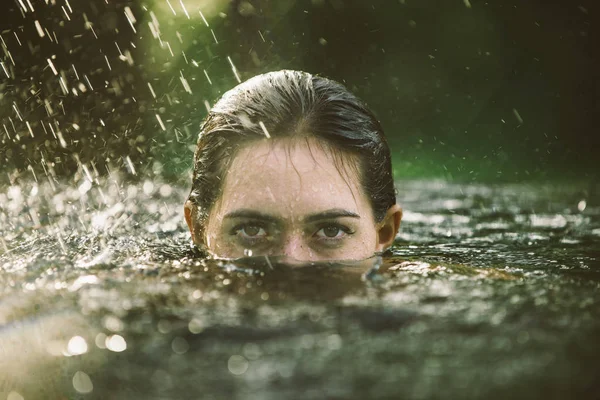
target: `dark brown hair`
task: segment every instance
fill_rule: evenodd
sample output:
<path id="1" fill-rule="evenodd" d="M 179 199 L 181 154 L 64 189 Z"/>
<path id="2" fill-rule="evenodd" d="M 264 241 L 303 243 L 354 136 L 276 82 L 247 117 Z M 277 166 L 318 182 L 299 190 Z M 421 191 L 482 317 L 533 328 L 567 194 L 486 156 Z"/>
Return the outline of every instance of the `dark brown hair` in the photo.
<path id="1" fill-rule="evenodd" d="M 393 181 L 390 150 L 379 122 L 365 104 L 338 82 L 301 71 L 281 70 L 256 76 L 226 92 L 210 111 L 202 126 L 194 157 L 192 189 L 188 200 L 197 207 L 198 221 L 194 221 L 203 231 L 211 208 L 221 193 L 222 183 L 232 159 L 240 145 L 267 137 L 277 138 L 309 135 L 322 141 L 331 149 L 339 151 L 340 155 L 349 154 L 355 155 L 359 161 L 360 183 L 371 203 L 376 221 L 381 222 L 388 209 L 396 203 Z"/>

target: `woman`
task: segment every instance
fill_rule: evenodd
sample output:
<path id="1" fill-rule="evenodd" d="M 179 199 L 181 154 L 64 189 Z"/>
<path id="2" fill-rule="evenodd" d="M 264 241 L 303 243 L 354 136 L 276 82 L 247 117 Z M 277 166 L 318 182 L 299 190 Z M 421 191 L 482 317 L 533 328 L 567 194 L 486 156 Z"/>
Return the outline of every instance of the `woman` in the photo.
<path id="1" fill-rule="evenodd" d="M 370 110 L 341 84 L 325 78 L 298 71 L 283 70 L 259 75 L 237 86 L 223 95 L 210 112 L 202 127 L 195 152 L 192 190 L 184 207 L 186 220 L 194 243 L 218 258 L 235 258 L 252 255 L 282 256 L 299 261 L 360 260 L 382 252 L 392 244 L 399 228 L 402 215 L 401 207 L 396 203 L 391 166 L 390 151 L 379 123 Z"/>

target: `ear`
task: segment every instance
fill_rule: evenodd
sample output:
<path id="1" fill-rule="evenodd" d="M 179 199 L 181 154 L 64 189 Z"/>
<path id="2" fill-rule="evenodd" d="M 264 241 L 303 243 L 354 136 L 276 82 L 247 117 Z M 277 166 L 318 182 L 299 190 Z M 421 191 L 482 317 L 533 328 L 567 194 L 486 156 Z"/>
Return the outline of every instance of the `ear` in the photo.
<path id="1" fill-rule="evenodd" d="M 402 217 L 402 208 L 397 204 L 395 204 L 389 208 L 383 220 L 378 225 L 376 251 L 383 252 L 392 245 L 398 232 Z"/>
<path id="2" fill-rule="evenodd" d="M 191 234 L 192 240 L 195 244 L 199 243 L 198 230 L 195 221 L 197 221 L 197 207 L 189 200 L 187 200 L 184 205 L 184 211 L 185 219 Z"/>

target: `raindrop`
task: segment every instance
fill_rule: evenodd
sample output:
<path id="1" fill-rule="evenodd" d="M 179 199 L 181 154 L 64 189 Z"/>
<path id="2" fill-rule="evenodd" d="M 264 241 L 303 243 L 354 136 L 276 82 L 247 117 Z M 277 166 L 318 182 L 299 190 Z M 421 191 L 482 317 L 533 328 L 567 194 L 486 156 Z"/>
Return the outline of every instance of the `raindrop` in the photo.
<path id="1" fill-rule="evenodd" d="M 47 58 L 47 61 L 54 74 L 54 75 L 58 75 L 58 73 L 51 59 L 49 58 Z"/>
<path id="2" fill-rule="evenodd" d="M 68 353 L 71 355 L 78 355 L 85 354 L 88 350 L 88 346 L 86 341 L 83 337 L 79 336 L 73 336 L 69 341 L 67 347 Z"/>
<path id="3" fill-rule="evenodd" d="M 121 352 L 127 349 L 127 344 L 125 340 L 122 336 L 118 335 L 112 335 L 108 337 L 107 336 L 105 343 L 106 348 L 111 351 L 116 352 Z"/>
<path id="4" fill-rule="evenodd" d="M 72 381 L 73 386 L 77 392 L 84 394 L 92 392 L 93 388 L 92 382 L 89 376 L 85 373 L 81 371 L 77 371 L 74 375 Z"/>
<path id="5" fill-rule="evenodd" d="M 24 121 L 26 122 L 26 125 L 32 138 L 34 137 L 34 135 L 31 127 L 28 121 Z"/>
<path id="6" fill-rule="evenodd" d="M 189 349 L 190 347 L 188 342 L 182 337 L 178 337 L 174 338 L 171 344 L 172 349 L 174 353 L 178 354 L 182 354 L 186 353 Z"/>
<path id="7" fill-rule="evenodd" d="M 190 19 L 190 17 L 186 8 L 182 0 L 180 0 L 180 3 L 181 7 L 183 10 L 188 19 Z"/>
<path id="8" fill-rule="evenodd" d="M 172 6 L 169 0 L 166 0 L 167 3 L 169 7 L 173 13 L 175 16 L 176 14 L 175 10 Z"/>
<path id="9" fill-rule="evenodd" d="M 88 180 L 84 180 L 82 184 L 78 187 L 78 190 L 81 196 L 87 193 L 92 187 L 92 185 L 90 181 Z"/>
<path id="10" fill-rule="evenodd" d="M 523 124 L 523 122 L 524 122 L 517 109 L 513 108 L 513 113 L 519 124 Z"/>
<path id="11" fill-rule="evenodd" d="M 230 64 L 232 70 L 238 83 L 241 83 L 241 80 L 238 73 L 236 68 L 233 62 L 230 57 L 229 55 L 227 58 Z"/>
<path id="12" fill-rule="evenodd" d="M 130 157 L 128 156 L 125 157 L 125 158 L 128 168 L 129 172 L 134 175 L 137 175 L 137 173 L 135 169 L 134 165 Z"/>
<path id="13" fill-rule="evenodd" d="M 152 181 L 148 180 L 146 180 L 143 184 L 142 188 L 144 192 L 144 194 L 148 195 L 148 196 L 152 194 L 154 190 L 154 185 Z"/>
<path id="14" fill-rule="evenodd" d="M 188 82 L 183 75 L 183 73 L 180 69 L 180 80 L 186 92 L 187 92 L 192 95 L 192 91 L 190 87 Z"/>
<path id="15" fill-rule="evenodd" d="M 256 360 L 261 357 L 262 352 L 257 344 L 253 343 L 246 343 L 243 347 L 243 352 L 245 357 L 249 360 Z"/>
<path id="16" fill-rule="evenodd" d="M 16 32 L 14 31 L 13 30 L 14 36 L 15 34 L 16 39 L 20 46 L 22 46 L 22 44 Z"/>
<path id="17" fill-rule="evenodd" d="M 24 12 L 27 12 L 27 9 L 24 3 L 23 4 L 23 0 L 19 0 L 19 4 L 20 4 Z"/>
<path id="18" fill-rule="evenodd" d="M 136 28 L 135 30 L 134 24 L 136 21 L 136 19 L 130 7 L 128 6 L 127 5 L 124 9 L 124 11 L 126 18 L 128 21 L 134 33 L 137 33 Z"/>
<path id="19" fill-rule="evenodd" d="M 66 83 L 61 75 L 59 78 L 59 83 L 64 95 L 68 95 L 68 89 Z"/>
<path id="20" fill-rule="evenodd" d="M 206 77 L 210 85 L 212 85 L 212 82 L 206 70 L 205 69 L 203 70 Z"/>
<path id="21" fill-rule="evenodd" d="M 166 131 L 166 128 L 159 114 L 155 114 L 156 118 L 158 121 L 160 126 L 163 131 Z"/>
<path id="22" fill-rule="evenodd" d="M 199 13 L 202 19 L 206 26 L 207 27 L 209 27 L 209 25 L 201 10 L 200 9 Z"/>
<path id="23" fill-rule="evenodd" d="M 156 100 L 156 95 L 150 82 L 147 82 L 147 84 L 154 99 L 155 98 Z"/>
<path id="24" fill-rule="evenodd" d="M 37 20 L 36 19 L 34 23 L 36 28 L 36 29 L 40 37 L 44 37 L 45 35 L 44 31 L 39 21 Z"/>
<path id="25" fill-rule="evenodd" d="M 168 197 L 172 194 L 173 190 L 173 189 L 170 185 L 166 184 L 162 184 L 159 190 L 160 195 L 163 197 Z"/>
<path id="26" fill-rule="evenodd" d="M 112 68 L 108 59 L 106 55 L 104 55 L 104 57 L 109 69 L 109 71 L 112 71 Z"/>
<path id="27" fill-rule="evenodd" d="M 272 138 L 271 137 L 263 122 L 261 121 L 259 121 L 259 124 L 263 132 L 268 139 Z"/>
<path id="28" fill-rule="evenodd" d="M 106 349 L 106 345 L 107 335 L 102 332 L 101 332 L 97 334 L 95 338 L 95 344 L 98 348 L 102 349 Z"/>
<path id="29" fill-rule="evenodd" d="M 61 8 L 63 11 L 68 21 L 70 21 L 71 20 L 69 15 L 65 8 L 63 7 L 65 6 L 61 6 Z"/>
<path id="30" fill-rule="evenodd" d="M 13 108 L 15 111 L 18 117 L 22 122 L 23 120 L 17 106 L 15 102 L 13 102 Z"/>
<path id="31" fill-rule="evenodd" d="M 189 331 L 194 334 L 198 334 L 202 332 L 204 330 L 203 323 L 198 319 L 194 318 L 189 322 L 188 327 Z"/>
<path id="32" fill-rule="evenodd" d="M 90 89 L 91 90 L 93 91 L 94 90 L 88 77 L 86 76 L 88 75 L 84 75 L 84 79 L 85 79 Z"/>
<path id="33" fill-rule="evenodd" d="M 110 315 L 105 317 L 103 323 L 105 328 L 111 331 L 115 332 L 119 332 L 123 330 L 124 328 L 124 324 L 121 319 L 115 316 Z"/>
<path id="34" fill-rule="evenodd" d="M 158 331 L 161 333 L 165 334 L 170 332 L 171 330 L 171 324 L 168 320 L 162 319 L 158 322 L 157 327 Z"/>
<path id="35" fill-rule="evenodd" d="M 4 62 L 0 62 L 0 64 L 5 73 L 8 78 L 10 78 L 10 75 L 8 71 L 5 66 Z"/>
<path id="36" fill-rule="evenodd" d="M 228 368 L 231 374 L 236 375 L 242 375 L 247 371 L 249 364 L 246 358 L 240 355 L 234 355 L 229 358 L 228 363 Z"/>

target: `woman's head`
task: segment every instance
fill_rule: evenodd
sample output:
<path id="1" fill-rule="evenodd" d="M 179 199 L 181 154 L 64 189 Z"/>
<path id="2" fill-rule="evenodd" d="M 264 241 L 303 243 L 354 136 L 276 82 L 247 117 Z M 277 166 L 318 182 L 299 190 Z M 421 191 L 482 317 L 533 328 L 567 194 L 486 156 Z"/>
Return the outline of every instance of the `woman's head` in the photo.
<path id="1" fill-rule="evenodd" d="M 232 258 L 248 255 L 282 255 L 301 260 L 352 259 L 365 258 L 388 247 L 393 241 L 400 223 L 401 211 L 395 200 L 390 151 L 379 123 L 370 110 L 340 83 L 299 71 L 284 70 L 256 76 L 225 93 L 210 112 L 202 127 L 195 154 L 192 191 L 185 205 L 186 220 L 195 243 L 207 248 L 214 256 Z"/>

